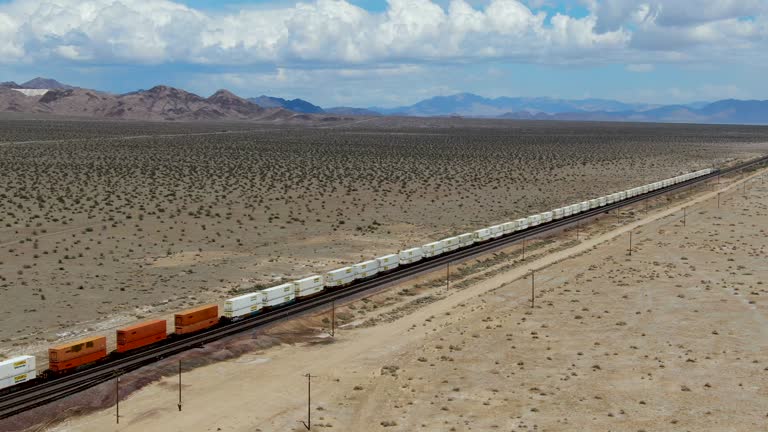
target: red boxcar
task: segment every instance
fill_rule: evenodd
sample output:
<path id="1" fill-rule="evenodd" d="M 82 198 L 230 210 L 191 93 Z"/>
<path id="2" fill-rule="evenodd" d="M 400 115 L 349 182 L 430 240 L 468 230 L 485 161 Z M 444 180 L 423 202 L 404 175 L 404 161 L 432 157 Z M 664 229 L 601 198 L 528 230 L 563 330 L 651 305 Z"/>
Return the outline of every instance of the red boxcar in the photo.
<path id="1" fill-rule="evenodd" d="M 218 310 L 218 305 L 207 305 L 183 311 L 175 314 L 175 327 L 182 327 L 187 326 L 212 319 L 218 319 L 219 315 Z"/>
<path id="2" fill-rule="evenodd" d="M 138 348 L 153 344 L 163 340 L 167 337 L 166 324 L 166 320 L 156 320 L 134 325 L 117 330 L 117 352 L 121 353 Z"/>
<path id="3" fill-rule="evenodd" d="M 94 362 L 107 356 L 106 345 L 106 337 L 101 336 L 91 337 L 49 348 L 49 369 L 55 372 L 59 372 L 69 370 L 88 363 Z"/>
<path id="4" fill-rule="evenodd" d="M 183 326 L 175 326 L 175 334 L 182 335 L 192 333 L 211 327 L 215 325 L 219 322 L 218 316 L 217 318 L 200 321 L 196 323 Z"/>

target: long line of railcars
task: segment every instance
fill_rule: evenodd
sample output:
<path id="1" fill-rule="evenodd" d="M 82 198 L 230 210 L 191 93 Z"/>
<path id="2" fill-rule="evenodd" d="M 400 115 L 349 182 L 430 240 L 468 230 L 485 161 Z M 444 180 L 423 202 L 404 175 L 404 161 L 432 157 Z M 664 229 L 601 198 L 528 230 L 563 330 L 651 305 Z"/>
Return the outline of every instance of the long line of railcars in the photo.
<path id="1" fill-rule="evenodd" d="M 690 173 L 561 207 L 545 212 L 450 237 L 327 272 L 322 275 L 315 275 L 231 298 L 224 302 L 223 313 L 220 317 L 218 305 L 205 305 L 174 314 L 173 333 L 168 333 L 166 320 L 152 320 L 116 330 L 117 348 L 108 353 L 106 337 L 102 336 L 90 337 L 49 348 L 49 366 L 41 375 L 45 377 L 62 374 L 121 355 L 162 343 L 169 338 L 176 338 L 210 329 L 222 322 L 242 319 L 269 309 L 280 307 L 301 299 L 319 294 L 325 290 L 345 287 L 357 281 L 362 280 L 453 251 L 497 238 L 656 190 L 713 173 L 713 168 Z M 0 362 L 0 390 L 32 381 L 37 379 L 36 361 L 34 356 L 24 355 Z"/>

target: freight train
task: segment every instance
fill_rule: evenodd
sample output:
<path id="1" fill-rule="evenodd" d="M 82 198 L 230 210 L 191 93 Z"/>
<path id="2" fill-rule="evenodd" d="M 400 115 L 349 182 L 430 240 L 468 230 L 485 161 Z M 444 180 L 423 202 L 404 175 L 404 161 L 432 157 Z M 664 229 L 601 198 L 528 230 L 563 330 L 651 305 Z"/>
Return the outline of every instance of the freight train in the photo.
<path id="1" fill-rule="evenodd" d="M 203 331 L 223 323 L 243 319 L 268 309 L 277 308 L 320 293 L 325 290 L 343 288 L 354 282 L 372 278 L 379 274 L 453 251 L 557 220 L 713 173 L 714 169 L 705 169 L 558 208 L 549 211 L 440 240 L 331 271 L 235 297 L 224 301 L 223 315 L 219 315 L 219 305 L 207 305 L 176 313 L 174 319 L 174 332 L 168 333 L 166 320 L 155 320 L 118 329 L 116 336 L 117 348 L 108 353 L 106 336 L 90 337 L 49 348 L 49 368 L 37 376 L 35 356 L 21 356 L 0 362 L 0 390 L 72 372 L 85 367 L 162 343 L 170 338 L 178 338 Z"/>

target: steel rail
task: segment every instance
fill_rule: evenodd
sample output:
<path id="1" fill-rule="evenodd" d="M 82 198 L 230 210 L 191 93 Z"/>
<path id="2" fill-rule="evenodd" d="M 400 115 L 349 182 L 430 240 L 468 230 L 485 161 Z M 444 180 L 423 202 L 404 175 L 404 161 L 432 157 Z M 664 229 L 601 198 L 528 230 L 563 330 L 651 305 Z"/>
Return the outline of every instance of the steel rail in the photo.
<path id="1" fill-rule="evenodd" d="M 29 387 L 25 387 L 0 397 L 0 420 L 79 392 L 127 372 L 141 368 L 158 360 L 191 349 L 249 330 L 279 321 L 295 315 L 318 309 L 332 302 L 399 283 L 433 271 L 450 263 L 462 262 L 507 247 L 524 239 L 566 228 L 574 223 L 599 216 L 610 211 L 685 188 L 736 171 L 767 162 L 768 155 L 683 182 L 543 224 L 423 260 L 336 290 L 325 290 L 317 296 L 245 319 L 226 324 L 186 337 L 89 367 L 79 371 Z"/>

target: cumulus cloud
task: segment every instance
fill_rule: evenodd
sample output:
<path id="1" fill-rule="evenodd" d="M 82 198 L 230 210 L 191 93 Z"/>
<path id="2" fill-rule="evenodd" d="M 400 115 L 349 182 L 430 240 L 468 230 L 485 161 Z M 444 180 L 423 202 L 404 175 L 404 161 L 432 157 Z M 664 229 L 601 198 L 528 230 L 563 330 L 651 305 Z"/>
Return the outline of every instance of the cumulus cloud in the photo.
<path id="1" fill-rule="evenodd" d="M 16 0 L 0 6 L 0 63 L 42 62 L 51 60 L 75 63 L 188 63 L 206 65 L 267 65 L 298 67 L 331 67 L 342 68 L 425 62 L 466 62 L 484 60 L 501 60 L 550 64 L 620 62 L 628 65 L 707 58 L 707 53 L 721 51 L 730 55 L 765 48 L 768 35 L 768 3 L 763 0 L 702 0 L 695 5 L 684 0 L 584 0 L 592 13 L 578 18 L 560 13 L 550 15 L 538 9 L 543 1 L 489 0 L 478 6 L 470 0 L 388 0 L 388 8 L 383 13 L 372 13 L 343 0 L 309 0 L 288 6 L 279 4 L 219 12 L 197 10 L 169 0 Z M 706 51 L 695 52 L 696 47 L 715 44 Z"/>
<path id="2" fill-rule="evenodd" d="M 594 17 L 580 19 L 559 15 L 552 18 L 552 25 L 547 25 L 545 12 L 536 12 L 518 0 L 492 0 L 483 8 L 472 7 L 466 0 L 452 0 L 445 9 L 431 0 L 390 0 L 384 13 L 371 13 L 344 0 L 319 0 L 272 8 L 245 9 L 231 13 L 202 12 L 168 0 L 17 0 L 0 7 L 1 63 L 53 58 L 71 61 L 162 62 L 185 62 L 205 64 L 248 64 L 305 62 L 358 64 L 376 62 L 431 59 L 457 61 L 480 58 L 505 58 L 526 60 L 539 57 L 542 51 L 559 53 L 567 57 L 588 55 L 589 51 L 619 47 L 627 43 L 628 35 L 624 30 L 596 33 Z"/>
<path id="3" fill-rule="evenodd" d="M 599 1 L 591 1 L 591 7 L 599 20 L 598 28 L 602 31 L 618 28 L 629 22 L 640 23 L 650 20 L 661 26 L 687 26 L 722 20 L 763 15 L 768 13 L 768 2 L 763 0 L 630 0 L 603 0 Z"/>

